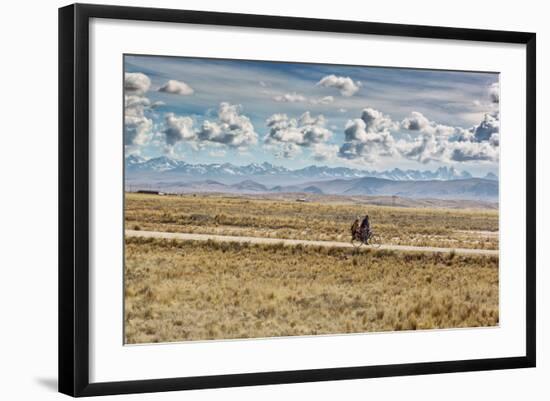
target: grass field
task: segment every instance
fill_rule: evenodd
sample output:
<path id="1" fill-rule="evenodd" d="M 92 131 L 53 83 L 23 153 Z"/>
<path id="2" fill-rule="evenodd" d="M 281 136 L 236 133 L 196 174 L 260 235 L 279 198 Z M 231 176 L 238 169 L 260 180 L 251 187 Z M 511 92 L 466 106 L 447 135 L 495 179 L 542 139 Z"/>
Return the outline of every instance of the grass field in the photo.
<path id="1" fill-rule="evenodd" d="M 125 272 L 125 342 L 132 344 L 139 343 L 282 336 L 441 328 L 493 326 L 499 323 L 498 300 L 499 282 L 497 257 L 448 255 L 364 250 L 360 252 L 336 248 L 161 240 L 157 239 L 127 238 Z M 139 224 L 157 229 L 189 225 L 194 227 L 191 206 L 199 200 L 162 198 L 177 208 L 166 220 L 177 217 L 176 223 L 163 222 L 159 217 L 168 212 L 166 207 L 151 197 L 131 196 L 132 217 L 145 206 Z M 261 209 L 266 216 L 257 216 L 248 209 L 252 227 L 272 226 L 282 218 L 278 209 L 252 203 L 249 208 Z M 204 217 L 214 210 L 225 213 L 227 223 L 238 214 L 238 206 L 228 199 L 221 204 L 213 202 L 193 212 Z M 454 228 L 482 228 L 474 223 L 485 219 L 491 225 L 492 215 L 466 222 L 443 213 L 436 217 L 437 221 L 447 221 Z M 311 216 L 309 205 L 292 205 L 295 213 L 288 221 L 301 221 L 300 210 Z M 371 213 L 382 221 L 389 221 L 390 210 L 373 208 Z M 316 228 L 322 227 L 327 221 L 319 211 Z M 430 227 L 426 216 L 416 217 L 423 227 Z M 298 235 L 299 231 L 290 223 L 287 233 Z M 338 219 L 344 229 L 345 217 Z M 138 224 L 131 218 L 129 224 Z"/>
<path id="2" fill-rule="evenodd" d="M 362 216 L 366 213 L 370 215 L 373 229 L 385 244 L 489 249 L 498 249 L 498 233 L 499 227 L 498 210 L 483 209 L 479 210 L 428 208 L 411 208 L 328 202 L 298 202 L 292 200 L 253 199 L 241 197 L 206 195 L 163 196 L 127 193 L 125 213 L 126 228 L 157 231 L 249 236 L 295 239 L 348 241 L 350 237 L 349 229 L 355 217 Z"/>

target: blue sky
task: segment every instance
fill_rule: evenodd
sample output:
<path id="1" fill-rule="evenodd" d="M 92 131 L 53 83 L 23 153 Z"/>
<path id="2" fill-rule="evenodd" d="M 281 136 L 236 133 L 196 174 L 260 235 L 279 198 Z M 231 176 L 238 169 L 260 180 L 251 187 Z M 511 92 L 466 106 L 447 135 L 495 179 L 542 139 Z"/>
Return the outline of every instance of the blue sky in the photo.
<path id="1" fill-rule="evenodd" d="M 223 163 L 245 164 L 265 161 L 291 168 L 303 167 L 311 164 L 355 167 L 367 169 L 408 168 L 432 170 L 441 166 L 452 166 L 475 173 L 498 172 L 499 120 L 499 74 L 373 67 L 149 56 L 125 56 L 125 154 L 138 154 L 147 158 L 165 155 L 192 163 Z"/>

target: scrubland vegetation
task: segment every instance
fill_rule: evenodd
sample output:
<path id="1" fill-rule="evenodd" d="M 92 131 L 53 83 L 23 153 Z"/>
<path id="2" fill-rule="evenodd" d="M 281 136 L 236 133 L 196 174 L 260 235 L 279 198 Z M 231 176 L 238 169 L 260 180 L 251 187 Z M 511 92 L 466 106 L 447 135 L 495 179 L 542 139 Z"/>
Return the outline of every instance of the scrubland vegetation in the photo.
<path id="1" fill-rule="evenodd" d="M 254 199 L 234 196 L 204 195 L 162 196 L 127 193 L 126 198 L 125 218 L 127 229 L 159 231 L 248 236 L 294 239 L 348 241 L 350 237 L 349 228 L 354 219 L 367 213 L 371 216 L 372 226 L 385 244 L 463 248 L 498 249 L 498 233 L 499 227 L 498 210 L 482 209 L 478 210 L 470 209 L 412 208 L 329 202 L 298 202 L 291 200 Z"/>
<path id="2" fill-rule="evenodd" d="M 125 257 L 125 341 L 132 344 L 139 343 L 345 333 L 466 327 L 493 326 L 499 323 L 499 294 L 498 257 L 462 256 L 456 254 L 412 253 L 303 246 L 255 245 L 245 243 L 182 241 L 136 238 L 127 238 Z M 344 231 L 348 218 L 358 211 L 352 208 L 345 210 L 327 205 L 310 209 L 310 205 L 293 205 L 289 208 L 272 203 L 243 203 L 237 200 L 163 198 L 161 203 L 150 197 L 131 196 L 127 204 L 131 211 L 127 224 L 140 224 L 145 229 L 158 229 L 240 227 L 258 231 L 279 230 L 278 235 L 340 235 L 328 229 L 334 223 Z M 400 236 L 396 229 L 402 223 L 407 231 L 413 229 L 408 219 L 413 219 L 421 227 L 450 235 L 450 230 L 498 228 L 493 215 L 469 212 L 458 217 L 444 212 L 436 212 L 435 216 L 381 208 L 368 208 L 385 237 Z M 313 217 L 314 226 L 309 233 L 304 234 L 304 216 Z M 238 216 L 246 219 L 246 225 L 238 225 Z M 217 226 L 215 216 L 223 223 Z M 203 224 L 197 224 L 197 219 L 204 219 Z M 332 220 L 324 216 L 329 212 Z"/>

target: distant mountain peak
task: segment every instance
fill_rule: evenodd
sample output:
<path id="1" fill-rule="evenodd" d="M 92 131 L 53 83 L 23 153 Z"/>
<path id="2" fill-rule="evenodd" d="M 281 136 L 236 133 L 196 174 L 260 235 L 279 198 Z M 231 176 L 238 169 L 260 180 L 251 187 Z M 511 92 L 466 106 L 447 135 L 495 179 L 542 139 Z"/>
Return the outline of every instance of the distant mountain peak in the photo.
<path id="1" fill-rule="evenodd" d="M 302 168 L 292 169 L 281 166 L 274 165 L 268 162 L 252 163 L 243 166 L 235 165 L 231 163 L 191 164 L 181 160 L 175 160 L 165 155 L 149 159 L 148 160 L 136 155 L 128 155 L 125 160 L 127 172 L 132 173 L 142 172 L 147 173 L 178 174 L 186 176 L 190 176 L 214 178 L 227 176 L 247 178 L 256 178 L 260 176 L 273 177 L 286 177 L 298 179 L 324 179 L 374 177 L 398 181 L 405 181 L 452 180 L 472 178 L 470 172 L 457 170 L 454 166 L 442 166 L 432 171 L 428 170 L 416 170 L 410 169 L 406 170 L 396 167 L 390 170 L 380 171 L 372 171 L 346 167 L 339 167 L 321 166 L 313 164 Z M 484 177 L 492 180 L 499 179 L 494 175 Z"/>
<path id="2" fill-rule="evenodd" d="M 484 178 L 488 180 L 494 180 L 498 181 L 499 179 L 499 177 L 495 174 L 491 172 L 488 172 L 485 176 Z"/>
<path id="3" fill-rule="evenodd" d="M 126 160 L 126 164 L 133 164 L 142 163 L 146 161 L 147 161 L 147 159 L 139 155 L 134 154 L 130 154 L 130 155 L 126 157 L 125 162 Z"/>

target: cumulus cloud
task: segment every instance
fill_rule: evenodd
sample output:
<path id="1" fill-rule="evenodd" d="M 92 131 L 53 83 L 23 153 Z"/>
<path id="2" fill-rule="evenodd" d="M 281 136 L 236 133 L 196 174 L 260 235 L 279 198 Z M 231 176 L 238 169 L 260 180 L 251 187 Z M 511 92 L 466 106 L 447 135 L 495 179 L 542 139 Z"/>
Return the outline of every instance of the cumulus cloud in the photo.
<path id="1" fill-rule="evenodd" d="M 193 88 L 186 83 L 182 81 L 172 80 L 168 80 L 163 86 L 159 88 L 159 91 L 162 92 L 181 95 L 185 96 L 194 94 Z"/>
<path id="2" fill-rule="evenodd" d="M 473 105 L 478 108 L 489 110 L 494 110 L 498 109 L 500 101 L 500 86 L 499 82 L 494 82 L 486 88 L 487 97 L 480 100 L 474 100 Z"/>
<path id="3" fill-rule="evenodd" d="M 269 130 L 264 139 L 264 143 L 269 147 L 272 147 L 284 157 L 292 157 L 300 152 L 300 147 L 308 147 L 326 142 L 332 136 L 332 132 L 326 128 L 326 120 L 323 115 L 312 116 L 309 112 L 305 112 L 298 118 L 290 118 L 285 114 L 274 114 L 266 120 L 266 124 Z"/>
<path id="4" fill-rule="evenodd" d="M 152 105 L 149 100 L 149 99 L 143 96 L 135 95 L 126 95 L 125 98 L 125 107 L 127 111 L 133 111 L 136 109 L 144 109 Z"/>
<path id="5" fill-rule="evenodd" d="M 377 110 L 370 108 L 365 108 L 361 114 L 361 118 L 354 119 L 348 121 L 345 127 L 345 141 L 340 147 L 338 153 L 339 157 L 350 160 L 359 159 L 369 162 L 375 161 L 381 156 L 390 156 L 395 154 L 395 140 L 390 131 L 395 129 L 399 126 L 392 121 L 390 117 Z"/>
<path id="6" fill-rule="evenodd" d="M 345 128 L 345 136 L 346 140 L 339 149 L 338 155 L 343 158 L 350 160 L 355 159 L 363 159 L 364 161 L 371 162 L 376 160 L 381 156 L 391 156 L 394 152 L 394 139 L 389 131 L 373 132 L 367 130 L 367 126 L 363 120 L 359 119 L 349 120 Z"/>
<path id="7" fill-rule="evenodd" d="M 150 137 L 150 133 L 153 126 L 152 120 L 143 116 L 127 115 L 125 117 L 125 132 L 124 139 L 126 145 L 144 145 L 148 141 Z"/>
<path id="8" fill-rule="evenodd" d="M 312 146 L 312 155 L 313 159 L 317 161 L 324 162 L 333 160 L 337 157 L 339 149 L 338 145 L 330 144 L 320 143 Z"/>
<path id="9" fill-rule="evenodd" d="M 363 120 L 365 124 L 365 127 L 368 132 L 381 132 L 398 129 L 398 124 L 393 121 L 389 116 L 385 115 L 381 112 L 372 108 L 364 108 L 361 114 L 361 120 Z"/>
<path id="10" fill-rule="evenodd" d="M 431 123 L 423 114 L 419 112 L 413 111 L 410 116 L 404 119 L 401 124 L 403 128 L 408 130 L 417 131 L 423 130 L 428 127 Z"/>
<path id="11" fill-rule="evenodd" d="M 344 128 L 345 141 L 338 150 L 338 157 L 349 160 L 361 160 L 365 162 L 373 162 L 382 157 L 388 156 L 395 157 L 399 156 L 422 163 L 428 163 L 433 161 L 446 162 L 497 161 L 499 156 L 498 148 L 499 144 L 499 118 L 498 113 L 488 113 L 479 124 L 468 129 L 448 126 L 434 122 L 419 112 L 413 112 L 399 123 L 394 122 L 390 117 L 377 110 L 370 108 L 365 108 L 361 114 L 361 118 L 349 120 Z M 401 139 L 395 140 L 394 133 L 401 130 Z M 409 131 L 410 135 L 403 135 L 403 130 Z"/>
<path id="12" fill-rule="evenodd" d="M 499 146 L 499 133 L 493 133 L 489 139 L 489 142 L 492 146 L 497 147 Z"/>
<path id="13" fill-rule="evenodd" d="M 491 84 L 489 88 L 489 96 L 492 102 L 495 103 L 499 103 L 500 99 L 500 89 L 499 84 L 500 83 L 496 82 L 492 84 Z"/>
<path id="14" fill-rule="evenodd" d="M 450 148 L 450 160 L 460 162 L 475 161 L 494 161 L 498 160 L 499 154 L 498 147 L 490 143 L 490 141 L 486 141 L 482 142 L 452 142 Z"/>
<path id="15" fill-rule="evenodd" d="M 492 113 L 486 113 L 483 120 L 476 126 L 464 131 L 460 137 L 450 143 L 450 148 L 452 152 L 450 156 L 451 160 L 460 162 L 469 161 L 498 161 L 499 157 L 500 129 L 500 117 L 497 111 Z"/>
<path id="16" fill-rule="evenodd" d="M 181 141 L 185 141 L 194 148 L 197 149 L 209 144 L 215 146 L 221 147 L 226 146 L 245 150 L 246 147 L 257 143 L 257 134 L 254 130 L 254 128 L 248 117 L 240 113 L 240 106 L 222 102 L 219 106 L 217 114 L 217 119 L 213 121 L 205 120 L 198 128 L 194 128 L 194 122 L 192 118 L 188 116 L 178 116 L 173 113 L 166 113 L 165 116 L 163 135 L 165 144 L 168 149 L 172 148 Z M 223 149 L 219 149 L 217 153 L 224 151 Z"/>
<path id="17" fill-rule="evenodd" d="M 153 107 L 150 101 L 144 94 L 149 90 L 151 83 L 149 77 L 142 73 L 125 73 L 124 78 L 124 88 L 125 92 L 124 101 L 125 105 L 124 114 L 124 142 L 125 146 L 128 151 L 136 151 L 133 148 L 146 144 L 151 139 L 151 131 L 153 127 L 153 121 L 150 117 L 150 112 Z"/>
<path id="18" fill-rule="evenodd" d="M 280 158 L 289 159 L 293 159 L 298 155 L 302 153 L 302 150 L 300 146 L 294 143 L 290 142 L 288 143 L 284 143 L 277 147 L 275 153 L 275 157 Z"/>
<path id="19" fill-rule="evenodd" d="M 448 141 L 446 137 L 439 137 L 433 134 L 425 133 L 415 138 L 413 141 L 401 140 L 397 142 L 396 147 L 399 153 L 407 159 L 415 160 L 422 163 L 427 163 L 431 161 L 447 161 L 448 159 L 446 154 L 447 150 Z"/>
<path id="20" fill-rule="evenodd" d="M 399 152 L 406 158 L 425 163 L 432 161 L 454 162 L 483 161 L 498 161 L 499 131 L 499 120 L 498 113 L 487 113 L 480 124 L 467 129 L 442 125 L 429 120 L 420 113 L 414 111 L 410 116 L 402 121 L 401 127 L 412 131 L 416 131 L 420 134 L 412 141 L 399 140 L 396 146 Z"/>
<path id="21" fill-rule="evenodd" d="M 479 125 L 473 129 L 473 134 L 475 138 L 478 142 L 490 140 L 491 136 L 496 133 L 497 135 L 499 132 L 499 122 L 498 113 L 486 113 L 483 120 Z"/>
<path id="22" fill-rule="evenodd" d="M 428 163 L 433 161 L 440 162 L 448 162 L 455 161 L 457 162 L 494 160 L 499 152 L 493 151 L 493 146 L 487 142 L 481 143 L 469 141 L 453 141 L 448 138 L 425 133 L 419 136 L 412 141 L 407 141 L 401 140 L 397 142 L 396 147 L 400 154 L 405 158 L 423 163 Z"/>
<path id="23" fill-rule="evenodd" d="M 173 113 L 167 113 L 165 116 L 165 129 L 163 132 L 165 136 L 165 141 L 168 146 L 174 146 L 179 142 L 185 140 L 196 140 L 196 135 L 193 129 L 193 121 L 190 117 L 186 116 L 177 116 Z"/>
<path id="24" fill-rule="evenodd" d="M 219 107 L 218 112 L 218 117 L 216 121 L 204 121 L 197 133 L 197 137 L 199 141 L 206 141 L 225 145 L 237 148 L 244 148 L 256 144 L 258 135 L 254 130 L 253 125 L 248 117 L 241 113 L 241 105 L 233 105 L 226 102 L 222 102 Z"/>
<path id="25" fill-rule="evenodd" d="M 150 101 L 145 97 L 138 95 L 126 95 L 125 98 L 124 125 L 124 143 L 127 147 L 144 145 L 150 138 L 150 136 L 153 125 L 153 120 L 146 115 L 150 107 Z"/>
<path id="26" fill-rule="evenodd" d="M 439 124 L 435 122 L 430 120 L 421 113 L 420 112 L 412 111 L 410 116 L 404 119 L 401 123 L 401 128 L 411 131 L 417 131 L 437 136 L 448 136 L 456 135 L 460 130 L 460 128 Z"/>
<path id="27" fill-rule="evenodd" d="M 359 82 L 355 82 L 349 77 L 337 76 L 333 74 L 323 77 L 316 85 L 324 87 L 331 87 L 337 89 L 343 97 L 344 96 L 348 97 L 352 96 L 359 90 L 360 84 Z"/>
<path id="28" fill-rule="evenodd" d="M 148 91 L 151 85 L 151 82 L 148 76 L 142 73 L 125 73 L 124 78 L 124 88 L 128 93 L 133 94 L 143 94 Z"/>

